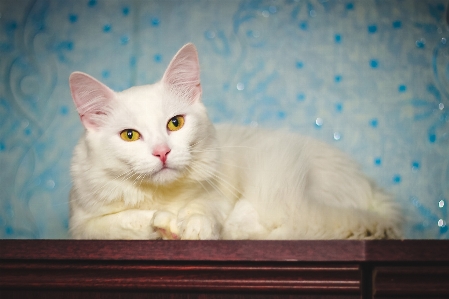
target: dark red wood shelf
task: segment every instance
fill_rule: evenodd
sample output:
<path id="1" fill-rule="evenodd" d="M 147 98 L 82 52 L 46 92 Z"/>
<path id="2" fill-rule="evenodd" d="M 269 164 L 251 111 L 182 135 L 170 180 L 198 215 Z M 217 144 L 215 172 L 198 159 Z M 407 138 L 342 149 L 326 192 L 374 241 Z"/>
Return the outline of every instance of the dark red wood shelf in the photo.
<path id="1" fill-rule="evenodd" d="M 0 240 L 0 298 L 207 298 L 398 298 L 449 298 L 449 241 L 431 240 L 351 241 L 168 241 L 35 240 Z"/>

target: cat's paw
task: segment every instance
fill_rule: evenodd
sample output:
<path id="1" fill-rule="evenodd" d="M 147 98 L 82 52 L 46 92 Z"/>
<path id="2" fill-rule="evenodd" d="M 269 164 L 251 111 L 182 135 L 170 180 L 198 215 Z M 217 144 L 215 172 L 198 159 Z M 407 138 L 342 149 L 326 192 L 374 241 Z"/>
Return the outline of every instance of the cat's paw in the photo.
<path id="1" fill-rule="evenodd" d="M 157 231 L 158 231 L 164 240 L 175 240 L 179 239 L 179 234 L 177 222 L 177 216 L 171 212 L 165 211 L 156 211 L 151 222 L 152 227 Z"/>
<path id="2" fill-rule="evenodd" d="M 396 223 L 389 222 L 388 220 L 377 216 L 369 217 L 373 215 L 369 215 L 363 220 L 362 224 L 351 230 L 348 234 L 347 239 L 364 239 L 368 240 L 377 239 L 397 239 L 402 237 L 401 231 L 399 225 Z"/>
<path id="3" fill-rule="evenodd" d="M 372 238 L 375 239 L 398 239 L 402 237 L 402 233 L 400 228 L 398 224 L 393 223 L 389 223 L 386 221 L 381 221 L 376 227 L 376 228 L 372 234 Z M 368 239 L 371 239 L 370 236 L 368 236 Z"/>
<path id="4" fill-rule="evenodd" d="M 180 238 L 183 240 L 215 240 L 219 239 L 219 230 L 217 226 L 217 223 L 210 218 L 204 215 L 198 214 L 193 214 L 186 217 L 182 217 L 180 223 Z"/>

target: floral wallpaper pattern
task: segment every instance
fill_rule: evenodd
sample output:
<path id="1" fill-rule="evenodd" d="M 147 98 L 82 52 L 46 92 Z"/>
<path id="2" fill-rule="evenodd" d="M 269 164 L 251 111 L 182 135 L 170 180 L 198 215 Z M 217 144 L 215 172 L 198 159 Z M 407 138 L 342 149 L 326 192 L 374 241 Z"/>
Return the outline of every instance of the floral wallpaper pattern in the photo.
<path id="1" fill-rule="evenodd" d="M 406 214 L 405 233 L 407 238 L 431 238 L 448 239 L 449 159 L 449 54 L 448 0 L 245 0 L 225 1 L 199 0 L 184 1 L 94 0 L 1 0 L 0 9 L 0 238 L 68 238 L 68 196 L 71 185 L 69 171 L 72 150 L 83 130 L 70 96 L 68 78 L 71 72 L 77 70 L 89 73 L 116 90 L 153 82 L 159 79 L 171 58 L 184 43 L 193 42 L 198 48 L 202 71 L 203 99 L 214 122 L 231 122 L 275 128 L 285 128 L 332 143 L 354 157 L 366 172 L 397 198 Z"/>

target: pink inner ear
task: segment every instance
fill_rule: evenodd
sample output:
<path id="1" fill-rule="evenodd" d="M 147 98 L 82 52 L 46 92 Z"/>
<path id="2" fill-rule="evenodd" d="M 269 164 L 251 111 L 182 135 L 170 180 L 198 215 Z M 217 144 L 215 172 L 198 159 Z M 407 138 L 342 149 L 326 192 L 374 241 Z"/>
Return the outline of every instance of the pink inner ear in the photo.
<path id="1" fill-rule="evenodd" d="M 106 110 L 110 101 L 114 98 L 115 94 L 112 90 L 94 78 L 82 72 L 75 72 L 70 75 L 69 81 L 72 97 L 76 106 L 82 122 L 87 129 L 96 129 L 100 125 L 101 115 L 107 115 Z"/>
<path id="2" fill-rule="evenodd" d="M 180 49 L 177 54 L 173 58 L 163 76 L 163 82 L 168 85 L 170 89 L 179 95 L 185 96 L 192 102 L 200 99 L 202 90 L 200 82 L 200 72 L 198 56 L 195 46 L 190 43 Z"/>

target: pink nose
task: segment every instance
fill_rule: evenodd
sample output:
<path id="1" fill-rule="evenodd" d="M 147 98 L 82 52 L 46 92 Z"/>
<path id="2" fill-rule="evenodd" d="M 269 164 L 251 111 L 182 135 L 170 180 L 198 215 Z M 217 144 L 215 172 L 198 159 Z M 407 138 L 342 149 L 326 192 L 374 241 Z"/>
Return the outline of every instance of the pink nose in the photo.
<path id="1" fill-rule="evenodd" d="M 154 148 L 152 154 L 154 156 L 159 157 L 160 160 L 165 164 L 167 157 L 171 150 L 168 146 L 164 144 L 165 145 L 159 145 Z"/>

